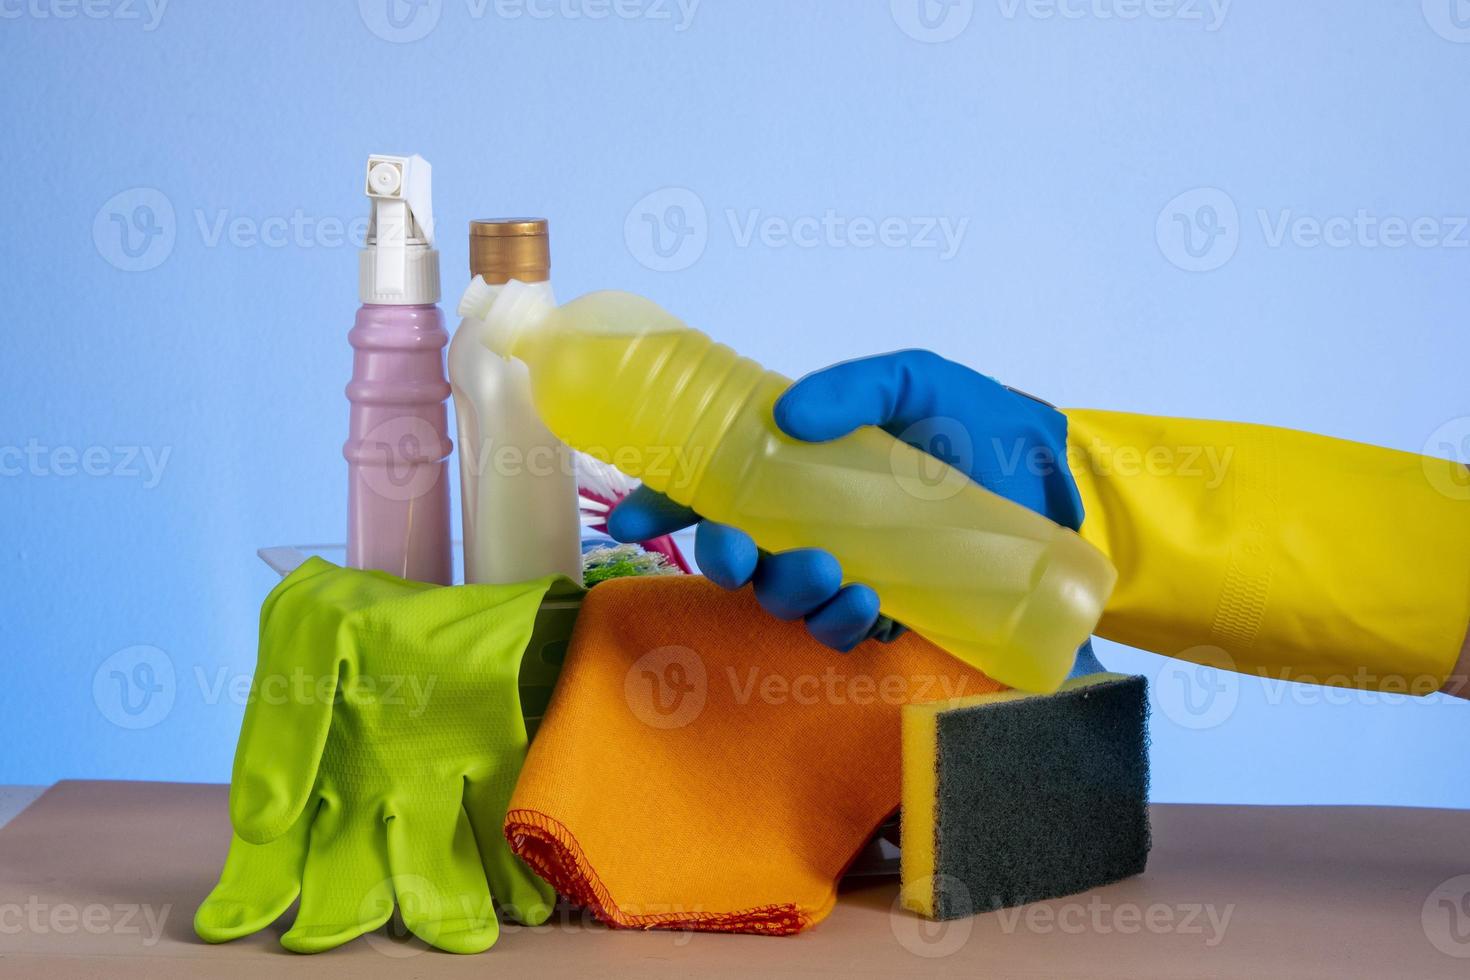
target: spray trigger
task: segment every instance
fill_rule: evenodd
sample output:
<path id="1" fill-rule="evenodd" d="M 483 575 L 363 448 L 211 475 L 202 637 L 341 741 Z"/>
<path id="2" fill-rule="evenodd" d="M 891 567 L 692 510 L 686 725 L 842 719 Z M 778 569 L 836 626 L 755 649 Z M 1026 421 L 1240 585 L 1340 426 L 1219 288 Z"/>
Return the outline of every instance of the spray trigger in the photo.
<path id="1" fill-rule="evenodd" d="M 407 288 L 409 253 L 410 248 L 432 249 L 434 244 L 434 227 L 432 207 L 432 171 L 429 162 L 417 154 L 410 156 L 371 155 L 368 159 L 365 180 L 365 192 L 372 202 L 372 215 L 368 235 L 368 246 L 373 252 L 374 291 L 385 296 L 402 296 Z"/>

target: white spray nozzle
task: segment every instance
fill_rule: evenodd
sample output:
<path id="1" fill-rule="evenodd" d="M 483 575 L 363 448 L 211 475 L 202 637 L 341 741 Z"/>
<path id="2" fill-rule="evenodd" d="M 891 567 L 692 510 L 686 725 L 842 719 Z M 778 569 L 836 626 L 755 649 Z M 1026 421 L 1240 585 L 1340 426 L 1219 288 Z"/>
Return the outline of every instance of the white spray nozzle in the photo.
<path id="1" fill-rule="evenodd" d="M 372 215 L 368 234 L 367 253 L 362 269 L 362 297 L 369 302 L 410 304 L 438 302 L 439 294 L 437 254 L 434 250 L 434 224 L 432 206 L 432 168 L 425 159 L 417 155 L 407 157 L 375 154 L 368 158 L 365 180 L 365 192 L 372 202 Z"/>

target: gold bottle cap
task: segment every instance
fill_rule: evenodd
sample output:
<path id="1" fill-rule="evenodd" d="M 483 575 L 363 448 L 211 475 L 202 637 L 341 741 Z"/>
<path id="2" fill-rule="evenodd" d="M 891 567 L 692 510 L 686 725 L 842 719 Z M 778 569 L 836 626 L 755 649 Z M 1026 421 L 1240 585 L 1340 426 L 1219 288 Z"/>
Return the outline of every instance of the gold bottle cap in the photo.
<path id="1" fill-rule="evenodd" d="M 470 222 L 469 258 L 471 276 L 482 276 L 488 284 L 498 285 L 514 279 L 526 282 L 541 282 L 549 279 L 550 259 L 548 221 L 538 218 L 477 219 Z"/>

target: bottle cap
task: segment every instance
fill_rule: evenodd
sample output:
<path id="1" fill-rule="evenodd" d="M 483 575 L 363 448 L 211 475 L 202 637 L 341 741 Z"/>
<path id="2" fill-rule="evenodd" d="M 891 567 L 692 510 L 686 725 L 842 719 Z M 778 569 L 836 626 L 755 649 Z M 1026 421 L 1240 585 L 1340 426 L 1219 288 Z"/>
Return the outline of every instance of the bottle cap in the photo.
<path id="1" fill-rule="evenodd" d="M 550 277 L 549 222 L 540 218 L 501 218 L 470 221 L 470 271 L 472 276 L 482 276 L 489 284 L 502 284 L 512 279 L 530 283 L 547 281 Z"/>
<path id="2" fill-rule="evenodd" d="M 374 154 L 368 158 L 364 189 L 373 206 L 366 247 L 360 252 L 360 300 L 365 303 L 391 305 L 417 305 L 438 303 L 440 296 L 439 260 L 434 244 L 431 165 L 419 155 L 405 157 Z"/>

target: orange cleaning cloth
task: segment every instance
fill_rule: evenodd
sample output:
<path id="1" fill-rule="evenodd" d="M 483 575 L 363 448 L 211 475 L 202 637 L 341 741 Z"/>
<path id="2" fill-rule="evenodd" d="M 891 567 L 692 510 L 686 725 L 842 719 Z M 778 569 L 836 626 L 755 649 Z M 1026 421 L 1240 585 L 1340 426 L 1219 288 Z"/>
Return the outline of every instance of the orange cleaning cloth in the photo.
<path id="1" fill-rule="evenodd" d="M 614 579 L 592 588 L 583 605 L 554 696 L 530 751 L 508 810 L 505 832 L 515 852 L 562 893 L 613 926 L 791 935 L 820 921 L 832 910 L 841 872 L 900 800 L 900 711 L 902 704 L 992 692 L 1003 687 L 911 632 L 888 645 L 868 641 L 846 656 L 813 641 L 801 623 L 778 622 L 760 608 L 750 589 L 728 592 L 700 576 Z"/>

